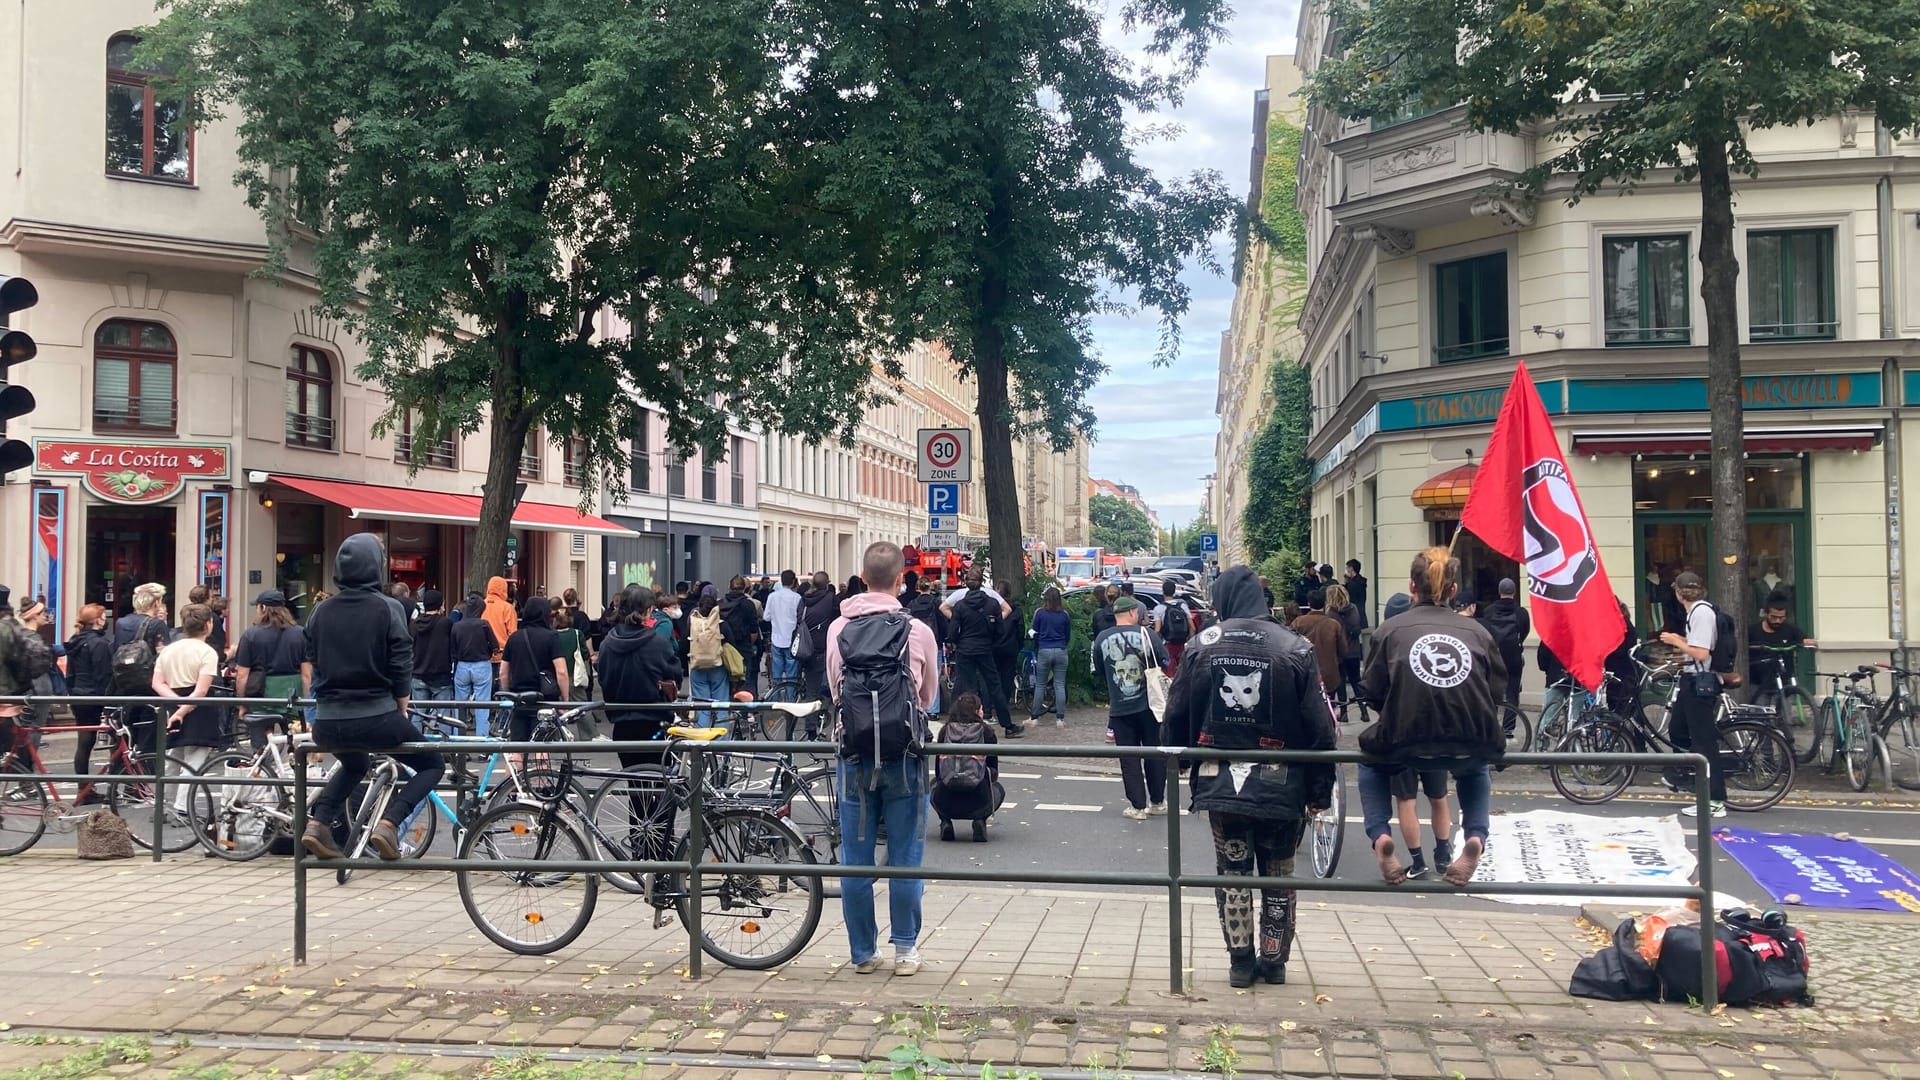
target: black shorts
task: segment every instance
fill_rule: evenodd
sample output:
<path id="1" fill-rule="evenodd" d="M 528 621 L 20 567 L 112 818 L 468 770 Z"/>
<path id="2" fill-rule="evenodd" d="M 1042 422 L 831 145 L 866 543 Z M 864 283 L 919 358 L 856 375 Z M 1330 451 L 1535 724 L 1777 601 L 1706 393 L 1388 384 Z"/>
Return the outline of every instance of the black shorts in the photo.
<path id="1" fill-rule="evenodd" d="M 1415 800 L 1423 789 L 1428 797 L 1434 799 L 1445 798 L 1448 789 L 1449 773 L 1445 770 L 1418 770 L 1408 767 L 1400 770 L 1393 775 L 1391 782 L 1392 797 L 1396 800 Z"/>

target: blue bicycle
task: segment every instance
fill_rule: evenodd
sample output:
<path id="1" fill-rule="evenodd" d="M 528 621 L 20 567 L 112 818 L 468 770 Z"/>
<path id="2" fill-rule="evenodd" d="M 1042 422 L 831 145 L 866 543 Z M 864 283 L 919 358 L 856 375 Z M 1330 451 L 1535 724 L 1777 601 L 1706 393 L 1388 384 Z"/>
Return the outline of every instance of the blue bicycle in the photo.
<path id="1" fill-rule="evenodd" d="M 401 829 L 400 848 L 403 858 L 419 858 L 430 848 L 442 817 L 454 830 L 456 844 L 474 821 L 504 803 L 526 798 L 549 799 L 559 793 L 558 773 L 542 753 L 522 756 L 493 751 L 474 777 L 468 778 L 464 767 L 468 756 L 451 749 L 447 754 L 450 775 L 456 776 L 451 805 L 439 789 L 429 794 Z M 470 723 L 410 708 L 408 714 L 430 741 L 480 743 L 497 740 L 496 736 L 474 736 Z M 569 725 L 602 706 L 600 702 L 590 702 L 563 713 L 552 709 L 541 711 L 530 738 L 537 742 L 565 742 Z M 359 820 L 359 805 L 378 777 L 370 772 L 368 784 L 349 805 L 350 820 Z M 390 761 L 395 770 L 389 793 L 411 773 L 405 766 L 392 758 L 381 758 L 382 765 Z M 584 803 L 584 795 L 575 784 L 573 793 Z M 514 702 L 502 701 L 501 707 L 509 710 Z M 494 777 L 503 771 L 505 776 L 496 784 Z"/>

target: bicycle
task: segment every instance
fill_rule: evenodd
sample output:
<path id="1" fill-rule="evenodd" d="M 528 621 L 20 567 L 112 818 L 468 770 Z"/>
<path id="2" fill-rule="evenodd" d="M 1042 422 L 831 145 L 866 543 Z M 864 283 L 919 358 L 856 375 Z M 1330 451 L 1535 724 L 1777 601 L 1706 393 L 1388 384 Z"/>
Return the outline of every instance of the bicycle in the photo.
<path id="1" fill-rule="evenodd" d="M 1506 748 L 1508 752 L 1524 752 L 1533 740 L 1533 726 L 1525 711 L 1515 705 L 1502 702 L 1501 710 L 1501 723 L 1506 739 Z"/>
<path id="2" fill-rule="evenodd" d="M 34 729 L 44 733 L 86 732 L 107 733 L 111 743 L 108 763 L 99 775 L 151 777 L 154 758 L 152 751 L 139 753 L 125 706 L 104 709 L 99 725 L 63 725 L 33 729 L 13 723 L 0 724 L 12 732 L 9 750 L 0 755 L 0 856 L 19 854 L 35 846 L 50 824 L 60 833 L 71 833 L 92 811 L 83 800 L 95 785 L 80 785 L 73 803 L 63 800 L 54 782 L 33 778 L 49 772 L 31 738 Z M 154 788 L 150 781 L 108 784 L 104 805 L 127 822 L 134 844 L 149 851 L 153 845 Z M 164 807 L 160 850 L 166 853 L 182 852 L 197 843 L 188 816 Z M 197 776 L 201 773 L 179 757 L 169 753 L 165 758 L 166 776 Z"/>
<path id="3" fill-rule="evenodd" d="M 1891 781 L 1904 790 L 1920 790 L 1920 728 L 1916 721 L 1907 684 L 1917 673 L 1887 664 L 1875 665 L 1893 674 L 1901 703 L 1897 713 L 1890 709 L 1882 719 L 1875 737 L 1879 744 L 1878 753 Z"/>
<path id="4" fill-rule="evenodd" d="M 1857 791 L 1864 791 L 1870 782 L 1872 758 L 1878 756 L 1870 718 L 1882 703 L 1873 689 L 1874 668 L 1863 665 L 1849 673 L 1817 673 L 1817 677 L 1831 679 L 1832 691 L 1820 705 L 1816 720 L 1819 731 L 1817 747 L 1827 751 L 1826 770 L 1830 775 L 1837 766 L 1844 763 L 1850 785 Z M 1883 765 L 1891 776 L 1892 769 L 1890 757 L 1883 759 Z M 1868 683 L 1864 691 L 1860 686 L 1861 681 Z"/>
<path id="5" fill-rule="evenodd" d="M 1777 724 L 1793 746 L 1796 763 L 1805 765 L 1812 762 L 1818 754 L 1820 729 L 1816 721 L 1816 706 L 1812 696 L 1799 686 L 1794 657 L 1801 645 L 1791 644 L 1781 646 L 1749 645 L 1755 655 L 1749 666 L 1764 675 L 1754 680 L 1753 704 L 1770 708 L 1774 711 Z"/>
<path id="6" fill-rule="evenodd" d="M 1334 780 L 1329 806 L 1312 816 L 1310 824 L 1312 867 L 1316 877 L 1326 879 L 1333 877 L 1341 854 L 1346 824 L 1345 765 L 1336 764 Z"/>
<path id="7" fill-rule="evenodd" d="M 1792 746 L 1774 723 L 1771 710 L 1735 703 L 1726 691 L 1719 693 L 1715 721 L 1727 795 L 1727 808 L 1754 813 L 1777 805 L 1791 789 L 1795 770 Z M 1641 753 L 1656 751 L 1683 752 L 1672 740 L 1669 732 L 1638 714 L 1632 717 L 1592 718 L 1570 730 L 1556 749 L 1561 752 L 1590 754 Z M 1639 766 L 1577 762 L 1550 766 L 1549 773 L 1556 790 L 1570 801 L 1584 806 L 1608 802 L 1626 790 L 1637 776 Z M 1668 703 L 1667 715 L 1676 715 L 1672 700 Z M 1649 674 L 1659 670 L 1642 664 Z"/>
<path id="8" fill-rule="evenodd" d="M 461 859 L 580 863 L 606 851 L 623 861 L 657 860 L 669 848 L 680 861 L 691 856 L 691 830 L 682 831 L 677 819 L 690 811 L 690 769 L 648 765 L 622 770 L 581 769 L 570 757 L 561 759 L 560 778 L 569 784 L 577 776 L 608 779 L 597 798 L 603 802 L 615 791 L 624 805 L 611 832 L 599 824 L 600 813 L 577 814 L 560 798 L 506 804 L 483 816 L 467 834 L 460 851 Z M 678 872 L 640 874 L 642 896 L 655 911 L 654 928 L 667 925 L 671 909 L 687 920 L 699 903 L 702 950 L 722 963 L 753 971 L 779 967 L 800 954 L 818 927 L 823 893 L 807 879 L 749 872 L 703 873 L 698 894 L 691 892 Z M 477 928 L 495 944 L 521 955 L 546 955 L 574 942 L 592 918 L 602 874 L 556 870 L 457 871 L 461 902 Z M 764 810 L 735 805 L 702 807 L 702 861 L 770 866 L 815 863 L 794 826 Z"/>

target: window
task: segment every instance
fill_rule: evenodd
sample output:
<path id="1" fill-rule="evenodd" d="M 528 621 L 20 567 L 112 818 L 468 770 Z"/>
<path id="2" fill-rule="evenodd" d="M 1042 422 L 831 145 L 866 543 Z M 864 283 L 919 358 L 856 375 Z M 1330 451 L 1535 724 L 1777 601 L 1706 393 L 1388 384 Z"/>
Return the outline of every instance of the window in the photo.
<path id="1" fill-rule="evenodd" d="M 710 454 L 703 450 L 702 455 L 701 478 L 701 497 L 703 501 L 710 503 L 717 502 L 717 481 L 716 464 L 712 459 Z"/>
<path id="2" fill-rule="evenodd" d="M 1436 361 L 1444 363 L 1503 356 L 1509 352 L 1506 253 L 1497 252 L 1435 266 Z"/>
<path id="3" fill-rule="evenodd" d="M 1606 346 L 1691 343 L 1688 237 L 1684 235 L 1607 237 L 1602 244 L 1604 283 L 1604 334 Z"/>
<path id="4" fill-rule="evenodd" d="M 455 444 L 450 434 L 437 441 L 429 443 L 423 440 L 418 446 L 419 456 L 417 463 L 421 466 L 444 469 L 455 468 Z M 417 410 L 408 410 L 403 416 L 401 432 L 396 440 L 395 461 L 404 464 L 414 464 L 416 446 L 413 434 L 418 415 Z"/>
<path id="5" fill-rule="evenodd" d="M 330 450 L 334 448 L 334 421 L 332 415 L 332 361 L 326 352 L 296 344 L 289 355 L 286 378 L 286 446 Z"/>
<path id="6" fill-rule="evenodd" d="M 585 469 L 586 444 L 584 439 L 574 437 L 567 440 L 563 446 L 563 483 L 569 486 L 581 487 Z"/>
<path id="7" fill-rule="evenodd" d="M 1750 335 L 1753 340 L 1830 339 L 1836 336 L 1834 269 L 1834 232 L 1830 228 L 1749 232 L 1747 263 Z"/>
<path id="8" fill-rule="evenodd" d="M 675 453 L 668 456 L 668 493 L 670 497 L 685 497 L 687 493 L 686 470 L 686 460 Z"/>
<path id="9" fill-rule="evenodd" d="M 739 436 L 732 436 L 729 455 L 731 490 L 731 503 L 736 506 L 745 506 L 745 477 L 742 470 L 745 453 L 745 440 Z"/>
<path id="10" fill-rule="evenodd" d="M 535 427 L 528 432 L 518 462 L 516 472 L 517 479 L 524 481 L 537 482 L 541 479 L 544 436 L 541 428 Z"/>
<path id="11" fill-rule="evenodd" d="M 97 429 L 171 434 L 175 430 L 177 347 L 169 329 L 157 323 L 112 319 L 96 331 L 94 377 L 94 424 Z"/>
<path id="12" fill-rule="evenodd" d="M 630 435 L 630 449 L 628 486 L 631 491 L 646 492 L 651 491 L 651 453 L 649 447 L 650 414 L 643 410 L 635 416 Z"/>
<path id="13" fill-rule="evenodd" d="M 136 66 L 133 54 L 139 39 L 129 35 L 112 37 L 107 48 L 106 127 L 106 166 L 109 173 L 188 183 L 192 182 L 192 133 L 177 128 L 184 111 L 184 100 L 157 98 L 150 81 L 155 70 Z"/>

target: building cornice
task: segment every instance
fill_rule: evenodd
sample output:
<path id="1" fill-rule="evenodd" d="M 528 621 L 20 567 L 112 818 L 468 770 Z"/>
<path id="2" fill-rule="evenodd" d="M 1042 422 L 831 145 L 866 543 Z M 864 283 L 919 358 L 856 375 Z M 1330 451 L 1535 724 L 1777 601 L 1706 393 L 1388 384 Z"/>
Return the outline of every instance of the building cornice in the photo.
<path id="1" fill-rule="evenodd" d="M 190 237 L 12 217 L 0 232 L 0 240 L 24 254 L 65 256 L 92 259 L 108 259 L 119 263 L 140 262 L 248 274 L 267 264 L 270 250 L 266 244 L 244 244 Z M 289 278 L 313 280 L 307 275 L 289 271 Z"/>

